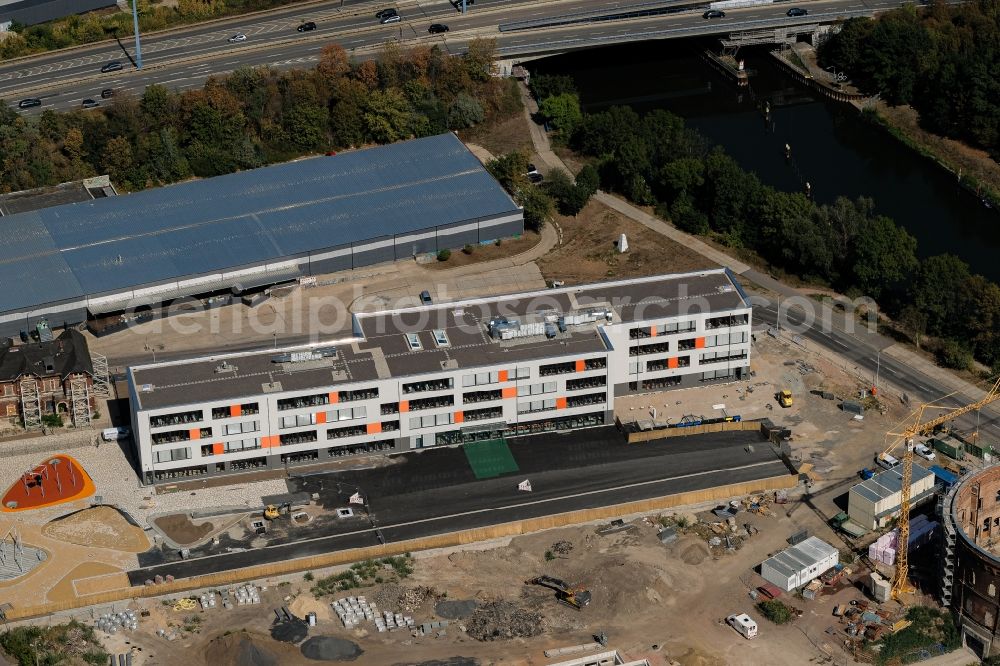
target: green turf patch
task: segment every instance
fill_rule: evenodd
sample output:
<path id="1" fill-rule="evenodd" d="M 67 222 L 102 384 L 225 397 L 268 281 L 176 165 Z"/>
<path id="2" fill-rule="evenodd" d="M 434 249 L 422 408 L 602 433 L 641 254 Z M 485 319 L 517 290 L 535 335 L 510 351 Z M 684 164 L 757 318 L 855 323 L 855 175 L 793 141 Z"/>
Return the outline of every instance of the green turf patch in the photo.
<path id="1" fill-rule="evenodd" d="M 477 479 L 493 478 L 518 471 L 518 467 L 504 439 L 498 439 L 471 443 L 464 445 L 463 449 L 470 465 Z"/>

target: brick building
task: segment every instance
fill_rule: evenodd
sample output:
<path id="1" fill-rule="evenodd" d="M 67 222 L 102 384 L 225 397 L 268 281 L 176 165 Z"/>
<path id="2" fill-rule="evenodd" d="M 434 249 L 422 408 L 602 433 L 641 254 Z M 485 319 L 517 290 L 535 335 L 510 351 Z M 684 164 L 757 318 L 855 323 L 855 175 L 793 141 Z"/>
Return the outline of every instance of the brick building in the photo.
<path id="1" fill-rule="evenodd" d="M 10 340 L 0 343 L 0 418 L 13 423 L 23 423 L 28 429 L 40 427 L 43 414 L 58 414 L 77 425 L 87 424 L 96 408 L 93 386 L 94 369 L 85 338 L 77 330 L 66 330 L 55 339 L 44 342 L 15 345 Z"/>

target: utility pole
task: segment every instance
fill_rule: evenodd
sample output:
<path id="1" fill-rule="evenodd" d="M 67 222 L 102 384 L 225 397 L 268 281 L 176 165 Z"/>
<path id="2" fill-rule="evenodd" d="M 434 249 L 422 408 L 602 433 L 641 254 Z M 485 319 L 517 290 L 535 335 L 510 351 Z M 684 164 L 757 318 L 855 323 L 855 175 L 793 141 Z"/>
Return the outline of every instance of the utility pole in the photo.
<path id="1" fill-rule="evenodd" d="M 138 14 L 138 0 L 132 0 L 133 18 L 136 52 L 136 68 L 140 71 L 142 68 L 142 62 L 140 36 Z"/>
<path id="2" fill-rule="evenodd" d="M 462 0 L 462 12 L 460 13 L 465 14 L 467 11 L 467 0 Z"/>

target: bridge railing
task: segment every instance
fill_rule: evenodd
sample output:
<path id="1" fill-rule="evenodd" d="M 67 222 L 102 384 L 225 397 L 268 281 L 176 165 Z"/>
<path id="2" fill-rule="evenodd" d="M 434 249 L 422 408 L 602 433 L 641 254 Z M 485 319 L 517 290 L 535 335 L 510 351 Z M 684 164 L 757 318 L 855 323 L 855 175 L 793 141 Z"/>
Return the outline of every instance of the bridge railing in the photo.
<path id="1" fill-rule="evenodd" d="M 700 2 L 689 0 L 661 0 L 657 2 L 648 2 L 632 5 L 628 7 L 599 10 L 553 15 L 547 17 L 502 23 L 498 27 L 501 32 L 510 32 L 545 27 L 552 27 L 562 25 L 570 25 L 575 23 L 598 22 L 624 20 L 675 13 L 688 9 L 708 9 L 709 3 L 704 1 Z"/>

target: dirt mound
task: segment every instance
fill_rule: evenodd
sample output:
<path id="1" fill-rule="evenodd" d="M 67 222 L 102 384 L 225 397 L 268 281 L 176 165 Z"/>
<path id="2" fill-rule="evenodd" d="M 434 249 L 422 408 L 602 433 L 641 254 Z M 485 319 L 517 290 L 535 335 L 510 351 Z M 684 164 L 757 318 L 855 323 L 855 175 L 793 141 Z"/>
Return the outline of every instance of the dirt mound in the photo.
<path id="1" fill-rule="evenodd" d="M 300 649 L 302 655 L 309 659 L 325 661 L 352 661 L 358 658 L 364 651 L 354 642 L 344 639 L 326 636 L 317 636 L 309 639 L 303 643 Z"/>
<path id="2" fill-rule="evenodd" d="M 268 645 L 269 641 L 264 637 L 246 632 L 239 632 L 218 637 L 209 643 L 205 653 L 206 662 L 219 666 L 280 666 L 283 662 L 288 663 L 283 658 L 282 651 L 279 646 Z"/>
<path id="3" fill-rule="evenodd" d="M 114 549 L 125 552 L 140 553 L 148 550 L 150 544 L 142 529 L 132 524 L 114 508 L 106 506 L 100 506 L 83 510 L 49 523 L 43 529 L 44 534 L 52 538 L 84 546 Z"/>
<path id="4" fill-rule="evenodd" d="M 211 522 L 205 522 L 197 524 L 193 523 L 186 514 L 173 514 L 157 518 L 152 522 L 170 539 L 181 546 L 193 544 L 213 531 L 215 525 Z"/>
<path id="5" fill-rule="evenodd" d="M 271 637 L 276 640 L 287 643 L 296 644 L 300 642 L 306 638 L 308 634 L 308 624 L 304 621 L 296 617 L 289 621 L 275 622 L 271 629 Z"/>
<path id="6" fill-rule="evenodd" d="M 699 540 L 692 540 L 679 546 L 677 550 L 680 558 L 684 563 L 691 565 L 700 565 L 710 554 L 708 546 L 703 542 Z"/>
<path id="7" fill-rule="evenodd" d="M 543 618 L 541 614 L 527 610 L 512 602 L 504 600 L 489 601 L 476 609 L 466 625 L 468 635 L 480 641 L 490 641 L 535 636 L 541 634 L 543 630 L 542 623 Z"/>
<path id="8" fill-rule="evenodd" d="M 311 612 L 315 613 L 319 621 L 331 621 L 335 618 L 333 612 L 328 604 L 322 601 L 318 600 L 310 594 L 301 594 L 292 601 L 288 606 L 291 613 L 297 617 L 304 618 Z"/>
<path id="9" fill-rule="evenodd" d="M 474 600 L 448 600 L 437 603 L 435 607 L 435 611 L 436 615 L 442 618 L 453 620 L 461 619 L 469 616 L 478 608 L 478 603 Z"/>

